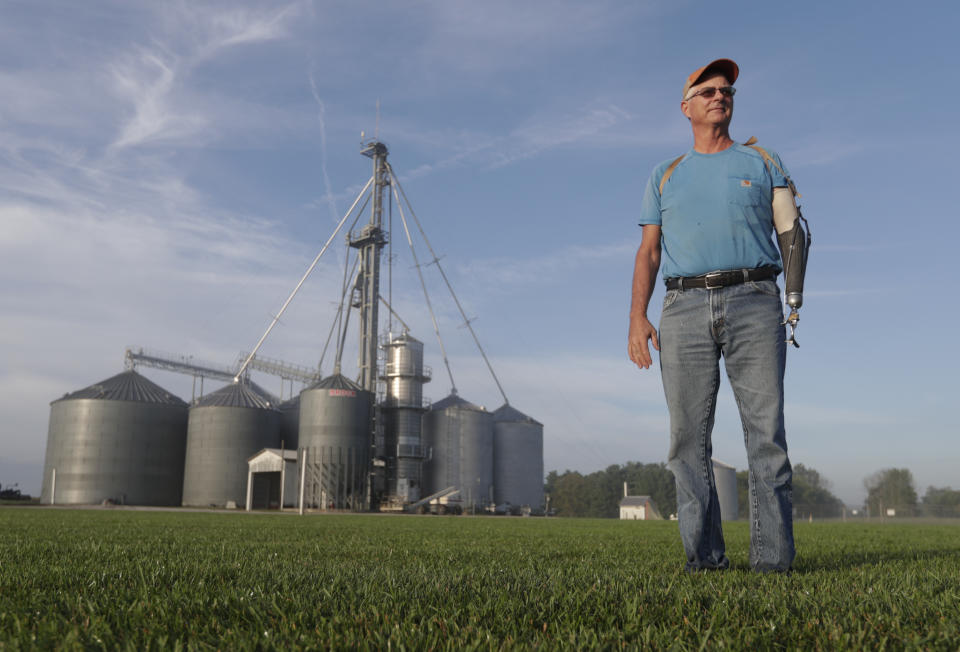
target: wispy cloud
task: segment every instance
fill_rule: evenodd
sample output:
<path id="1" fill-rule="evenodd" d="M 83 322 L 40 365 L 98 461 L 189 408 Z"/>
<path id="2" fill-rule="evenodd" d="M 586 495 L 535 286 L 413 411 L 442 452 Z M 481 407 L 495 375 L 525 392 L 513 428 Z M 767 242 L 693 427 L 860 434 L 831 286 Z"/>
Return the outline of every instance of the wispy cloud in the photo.
<path id="1" fill-rule="evenodd" d="M 110 67 L 114 88 L 119 98 L 132 107 L 110 149 L 120 149 L 156 142 L 185 142 L 203 134 L 213 120 L 200 111 L 200 106 L 189 101 L 191 93 L 183 87 L 196 66 L 218 56 L 228 49 L 282 38 L 287 35 L 287 25 L 298 9 L 299 4 L 291 4 L 269 12 L 260 12 L 243 9 L 218 10 L 181 4 L 168 9 L 161 23 L 167 25 L 167 33 L 154 37 L 149 45 L 141 45 L 134 51 L 124 55 Z"/>
<path id="2" fill-rule="evenodd" d="M 464 167 L 474 167 L 490 170 L 509 166 L 521 161 L 531 159 L 551 150 L 575 144 L 583 147 L 598 146 L 632 146 L 636 144 L 637 134 L 632 134 L 621 141 L 616 141 L 614 134 L 623 132 L 626 125 L 636 118 L 627 110 L 615 104 L 592 105 L 567 113 L 531 116 L 505 134 L 499 135 L 476 132 L 434 132 L 403 124 L 396 125 L 390 135 L 401 142 L 409 142 L 429 151 L 433 148 L 444 149 L 452 152 L 435 160 L 407 169 L 396 169 L 401 183 L 423 178 L 442 171 Z M 336 195 L 326 194 L 320 201 L 352 199 L 359 186 L 353 186 Z M 311 77 L 311 89 L 320 107 L 321 120 L 325 110 L 324 104 L 317 94 L 315 83 Z"/>
<path id="3" fill-rule="evenodd" d="M 531 158 L 546 150 L 575 143 L 586 144 L 593 136 L 614 130 L 617 126 L 629 121 L 632 117 L 628 111 L 616 105 L 589 107 L 575 114 L 540 118 L 534 118 L 516 129 L 497 147 L 489 166 L 494 167 L 501 167 L 520 160 Z"/>
<path id="4" fill-rule="evenodd" d="M 237 46 L 283 38 L 288 34 L 289 22 L 296 17 L 303 7 L 304 2 L 294 2 L 278 8 L 253 10 L 244 8 L 232 7 L 226 10 L 217 8 L 209 9 L 199 8 L 192 4 L 184 5 L 185 13 L 185 22 L 199 23 L 203 32 L 203 41 L 198 51 L 197 58 L 215 57 L 221 50 Z"/>
<path id="5" fill-rule="evenodd" d="M 555 155 L 557 151 L 572 147 L 610 151 L 631 149 L 639 151 L 667 146 L 677 149 L 688 147 L 690 130 L 685 121 L 668 114 L 654 117 L 643 115 L 631 107 L 643 106 L 645 99 L 641 93 L 630 92 L 615 98 L 597 98 L 569 109 L 552 104 L 517 119 L 507 132 L 493 133 L 474 130 L 435 130 L 423 125 L 396 120 L 390 122 L 389 137 L 396 142 L 439 154 L 434 159 L 411 168 L 396 170 L 402 182 L 420 179 L 442 171 L 467 167 L 483 170 L 494 170 L 548 155 Z"/>
<path id="6" fill-rule="evenodd" d="M 398 173 L 402 182 L 421 178 L 439 171 L 468 166 L 484 169 L 495 169 L 505 167 L 521 161 L 533 158 L 545 152 L 561 147 L 574 144 L 587 147 L 593 145 L 608 146 L 611 141 L 609 135 L 621 129 L 634 118 L 627 110 L 613 103 L 596 106 L 589 106 L 564 114 L 543 114 L 530 117 L 507 133 L 502 135 L 474 134 L 460 134 L 457 138 L 444 141 L 446 146 L 459 144 L 452 153 L 444 157 Z M 401 131 L 397 134 L 402 141 L 427 142 L 431 137 Z"/>
<path id="7" fill-rule="evenodd" d="M 328 206 L 331 219 L 339 222 L 340 216 L 337 209 L 336 200 L 333 194 L 327 167 L 327 146 L 326 123 L 326 107 L 319 94 L 312 69 L 308 76 L 312 95 L 318 107 L 317 119 L 319 124 L 320 135 L 321 172 L 323 179 L 325 192 L 322 199 Z"/>
<path id="8" fill-rule="evenodd" d="M 127 61 L 114 67 L 113 77 L 118 94 L 132 105 L 132 116 L 122 125 L 118 137 L 110 146 L 117 149 L 144 144 L 151 141 L 181 139 L 190 137 L 199 132 L 208 122 L 202 115 L 179 114 L 173 105 L 170 96 L 177 78 L 177 61 L 164 61 L 158 54 L 148 51 L 142 51 Z"/>
<path id="9" fill-rule="evenodd" d="M 635 243 L 614 243 L 594 246 L 574 245 L 563 247 L 546 255 L 524 259 L 513 257 L 478 259 L 457 266 L 458 273 L 467 278 L 484 280 L 491 285 L 516 287 L 555 280 L 559 276 L 574 273 L 584 266 L 603 263 L 612 259 L 627 256 L 635 249 Z"/>
<path id="10" fill-rule="evenodd" d="M 548 6 L 538 3 L 521 3 L 498 0 L 484 3 L 460 3 L 434 2 L 428 15 L 430 22 L 418 51 L 420 57 L 438 62 L 441 70 L 455 69 L 459 75 L 490 76 L 534 68 L 540 69 L 560 52 L 576 51 L 609 34 L 610 28 L 660 11 L 660 3 L 626 3 L 606 2 L 584 3 L 567 0 L 552 3 Z"/>
<path id="11" fill-rule="evenodd" d="M 864 150 L 864 144 L 860 142 L 846 142 L 832 140 L 828 141 L 816 141 L 790 147 L 782 154 L 787 165 L 796 168 L 803 166 L 828 166 L 838 162 L 861 154 Z"/>

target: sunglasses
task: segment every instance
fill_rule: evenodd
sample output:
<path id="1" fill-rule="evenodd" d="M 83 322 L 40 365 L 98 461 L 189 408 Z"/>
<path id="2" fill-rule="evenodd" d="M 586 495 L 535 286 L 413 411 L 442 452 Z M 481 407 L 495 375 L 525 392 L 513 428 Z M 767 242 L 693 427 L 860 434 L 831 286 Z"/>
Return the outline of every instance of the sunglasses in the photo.
<path id="1" fill-rule="evenodd" d="M 686 100 L 687 101 L 698 96 L 702 96 L 706 99 L 713 98 L 716 93 L 719 92 L 725 97 L 733 97 L 736 91 L 736 89 L 732 86 L 726 86 L 724 87 L 706 87 L 699 90 L 690 95 Z"/>

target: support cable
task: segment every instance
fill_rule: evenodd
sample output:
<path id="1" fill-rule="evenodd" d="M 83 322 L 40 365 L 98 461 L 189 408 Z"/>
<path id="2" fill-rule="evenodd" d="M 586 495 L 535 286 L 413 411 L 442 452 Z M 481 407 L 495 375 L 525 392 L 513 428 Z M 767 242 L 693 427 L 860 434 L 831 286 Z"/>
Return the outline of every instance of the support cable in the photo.
<path id="1" fill-rule="evenodd" d="M 339 329 L 336 340 L 338 343 L 344 338 L 343 334 L 345 327 L 343 323 L 343 303 L 348 287 L 348 278 L 353 276 L 353 272 L 348 273 L 349 261 L 349 245 L 347 251 L 347 255 L 345 261 L 343 283 L 341 297 L 341 304 L 338 310 L 336 325 Z M 348 229 L 347 242 L 349 244 L 353 230 L 366 208 L 372 195 L 371 192 L 366 198 L 356 214 L 356 216 Z M 339 373 L 339 363 L 342 357 L 342 351 L 338 350 L 336 355 L 337 369 L 335 373 Z M 359 262 L 359 253 L 354 266 L 354 272 Z"/>
<path id="2" fill-rule="evenodd" d="M 347 255 L 345 262 L 344 277 L 340 302 L 339 302 L 337 314 L 332 324 L 323 348 L 319 364 L 321 369 L 330 344 L 333 339 L 334 332 L 337 331 L 337 338 L 338 346 L 341 339 L 341 335 L 345 327 L 343 319 L 344 306 L 346 302 L 346 294 L 351 286 L 347 283 L 349 278 L 356 274 L 359 258 L 355 258 L 353 270 L 348 271 L 349 259 Z M 338 349 L 335 358 L 334 373 L 340 373 L 339 366 L 342 350 Z"/>
<path id="3" fill-rule="evenodd" d="M 335 373 L 340 375 L 342 366 L 342 357 L 345 347 L 346 340 L 349 329 L 349 321 L 353 306 L 352 301 L 346 303 L 346 308 L 342 334 L 338 340 L 335 363 Z M 353 276 L 354 281 L 349 287 L 344 289 L 345 294 L 348 290 L 352 297 L 355 286 L 359 281 L 361 273 L 358 268 L 360 257 L 358 252 L 357 261 Z M 345 301 L 346 293 L 343 297 Z"/>
<path id="4" fill-rule="evenodd" d="M 393 325 L 391 320 L 395 314 L 390 305 L 393 301 L 393 273 L 392 275 L 393 265 L 392 238 L 390 238 L 387 243 L 388 251 L 388 266 L 387 270 L 388 276 L 388 296 L 389 302 L 385 302 L 389 310 L 388 323 L 388 332 L 392 332 Z M 392 234 L 392 223 L 393 195 L 387 192 L 388 204 L 388 233 Z M 407 324 L 404 324 L 405 329 Z"/>
<path id="5" fill-rule="evenodd" d="M 471 324 L 448 278 L 441 265 L 440 260 L 432 247 L 426 234 L 392 168 L 388 162 L 387 167 L 391 177 L 393 187 L 400 192 L 433 259 L 432 263 L 436 264 L 437 268 L 455 303 L 464 321 L 464 325 L 468 328 L 479 351 L 494 381 L 506 404 L 510 403 L 497 376 Z M 403 217 L 402 207 L 398 196 L 398 207 Z"/>
<path id="6" fill-rule="evenodd" d="M 440 332 L 438 323 L 432 305 L 419 261 L 412 240 L 399 195 L 397 195 L 397 185 L 390 183 L 397 200 L 397 207 L 400 214 L 401 220 L 411 253 L 413 257 L 427 306 L 430 313 L 436 335 L 451 385 L 451 393 L 456 395 L 457 391 L 452 372 L 443 342 Z M 388 163 L 387 166 L 394 183 L 396 180 Z"/>
<path id="7" fill-rule="evenodd" d="M 405 334 L 410 332 L 410 328 L 406 323 L 399 315 L 394 309 L 388 301 L 381 294 L 380 298 L 381 302 L 386 306 L 390 313 L 392 317 L 397 319 L 402 326 Z M 392 333 L 392 329 L 388 332 Z"/>
<path id="8" fill-rule="evenodd" d="M 277 323 L 286 309 L 315 267 L 331 243 L 363 196 L 374 182 L 373 176 L 368 181 L 325 244 L 311 264 L 283 305 L 265 332 L 242 365 L 234 378 L 234 382 L 238 382 L 252 359 Z"/>
<path id="9" fill-rule="evenodd" d="M 343 313 L 345 297 L 347 289 L 348 279 L 351 274 L 349 270 L 350 254 L 350 250 L 348 245 L 344 259 L 343 277 L 341 289 L 341 295 L 336 316 L 322 353 L 320 362 L 321 366 L 325 357 L 333 331 L 337 328 L 337 336 L 336 340 L 338 344 L 341 339 L 343 330 Z M 336 367 L 340 357 L 335 354 L 334 373 L 338 373 Z M 350 238 L 349 233 L 353 231 L 351 226 L 346 239 L 348 244 Z M 361 210 L 358 215 L 362 212 Z"/>

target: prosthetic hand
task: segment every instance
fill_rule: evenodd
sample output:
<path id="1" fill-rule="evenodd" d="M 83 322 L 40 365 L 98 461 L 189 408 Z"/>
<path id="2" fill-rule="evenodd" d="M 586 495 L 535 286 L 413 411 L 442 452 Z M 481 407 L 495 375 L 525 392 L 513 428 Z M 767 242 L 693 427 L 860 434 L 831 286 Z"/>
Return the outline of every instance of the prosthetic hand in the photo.
<path id="1" fill-rule="evenodd" d="M 803 289 L 810 238 L 809 234 L 804 231 L 801 221 L 806 222 L 799 213 L 791 229 L 782 233 L 778 233 L 778 239 L 783 263 L 786 305 L 791 309 L 784 323 L 790 326 L 790 334 L 787 341 L 799 349 L 799 345 L 795 339 L 795 330 L 799 320 L 799 309 L 803 303 Z"/>
<path id="2" fill-rule="evenodd" d="M 798 311 L 803 302 L 803 287 L 810 242 L 809 228 L 796 203 L 797 194 L 792 184 L 790 188 L 780 187 L 774 188 L 772 201 L 773 219 L 782 258 L 785 283 L 785 299 L 790 311 L 783 324 L 790 326 L 790 334 L 786 341 L 799 348 L 794 336 L 799 317 Z M 806 232 L 803 225 L 807 226 Z"/>

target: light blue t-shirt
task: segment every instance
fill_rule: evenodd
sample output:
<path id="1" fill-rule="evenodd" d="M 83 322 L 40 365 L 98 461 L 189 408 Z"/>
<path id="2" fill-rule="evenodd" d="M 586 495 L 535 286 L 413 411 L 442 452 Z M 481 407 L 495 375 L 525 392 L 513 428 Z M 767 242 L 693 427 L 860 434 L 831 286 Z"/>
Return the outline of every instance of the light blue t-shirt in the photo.
<path id="1" fill-rule="evenodd" d="M 787 179 L 773 166 L 768 168 L 759 152 L 737 143 L 722 152 L 704 155 L 691 149 L 673 171 L 660 196 L 659 183 L 673 158 L 658 165 L 649 179 L 641 207 L 640 223 L 661 225 L 663 278 L 698 276 L 712 271 L 774 266 L 780 269 L 780 257 L 774 238 L 772 207 L 773 187 L 788 187 Z M 785 172 L 777 153 L 767 150 Z"/>

